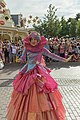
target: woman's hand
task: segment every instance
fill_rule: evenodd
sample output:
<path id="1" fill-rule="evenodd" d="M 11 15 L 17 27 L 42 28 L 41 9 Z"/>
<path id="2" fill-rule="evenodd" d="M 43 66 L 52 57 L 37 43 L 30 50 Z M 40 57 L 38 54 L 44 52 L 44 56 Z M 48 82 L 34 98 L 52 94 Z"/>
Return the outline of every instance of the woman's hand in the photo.
<path id="1" fill-rule="evenodd" d="M 69 58 L 65 59 L 65 62 L 69 62 L 71 59 L 73 55 L 72 54 Z"/>

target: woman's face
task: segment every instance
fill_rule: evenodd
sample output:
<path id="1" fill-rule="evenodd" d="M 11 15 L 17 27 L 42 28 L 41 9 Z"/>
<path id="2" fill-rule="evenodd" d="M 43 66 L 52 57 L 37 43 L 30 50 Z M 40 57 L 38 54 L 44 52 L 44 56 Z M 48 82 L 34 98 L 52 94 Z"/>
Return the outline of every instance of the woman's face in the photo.
<path id="1" fill-rule="evenodd" d="M 30 41 L 30 43 L 32 46 L 36 46 L 38 43 L 38 41 L 37 40 L 32 38 Z"/>

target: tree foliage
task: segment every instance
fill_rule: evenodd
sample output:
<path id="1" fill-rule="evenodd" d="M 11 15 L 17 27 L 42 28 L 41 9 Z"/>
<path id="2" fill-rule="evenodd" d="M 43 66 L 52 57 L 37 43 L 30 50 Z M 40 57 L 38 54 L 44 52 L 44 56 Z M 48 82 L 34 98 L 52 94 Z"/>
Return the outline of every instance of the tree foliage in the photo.
<path id="1" fill-rule="evenodd" d="M 71 19 L 70 27 L 69 32 L 70 36 L 76 36 L 76 29 L 77 21 L 75 19 Z"/>
<path id="2" fill-rule="evenodd" d="M 61 19 L 60 21 L 56 15 L 56 13 L 57 9 L 51 4 L 50 4 L 47 11 L 47 14 L 44 15 L 44 17 L 43 21 L 40 21 L 40 24 L 38 26 L 34 25 L 33 24 L 34 29 L 40 33 L 42 35 L 43 35 L 48 38 L 51 37 L 58 36 L 60 37 L 65 36 L 69 35 L 68 36 L 72 37 L 75 36 L 73 37 L 80 36 L 80 19 L 79 21 L 80 17 L 80 13 L 76 14 L 76 18 L 69 18 L 67 21 L 63 15 L 61 18 Z"/>
<path id="3" fill-rule="evenodd" d="M 66 33 L 67 27 L 67 23 L 63 15 L 60 22 L 61 29 L 60 32 L 61 37 L 62 36 L 66 36 L 67 34 L 66 35 L 67 31 Z"/>
<path id="4" fill-rule="evenodd" d="M 80 19 L 77 23 L 77 36 L 79 36 L 80 38 Z"/>

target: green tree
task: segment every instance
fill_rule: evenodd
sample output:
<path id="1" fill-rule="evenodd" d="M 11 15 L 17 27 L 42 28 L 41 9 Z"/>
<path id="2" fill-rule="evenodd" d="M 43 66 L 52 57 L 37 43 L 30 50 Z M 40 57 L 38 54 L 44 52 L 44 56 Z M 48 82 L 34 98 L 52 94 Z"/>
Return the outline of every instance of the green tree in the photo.
<path id="1" fill-rule="evenodd" d="M 54 29 L 53 27 L 54 36 L 59 36 L 60 34 L 61 27 L 60 29 L 61 26 L 60 25 L 59 19 L 56 19 L 54 23 Z"/>
<path id="2" fill-rule="evenodd" d="M 59 20 L 56 15 L 56 13 L 57 9 L 51 4 L 50 4 L 47 11 L 47 14 L 44 15 L 44 20 L 39 22 L 41 23 L 37 26 L 34 24 L 33 27 L 34 27 L 36 31 L 40 32 L 40 34 L 45 36 L 49 38 L 49 37 L 58 36 L 62 37 L 63 36 L 68 36 L 66 35 L 71 36 L 73 36 L 71 37 L 78 35 L 78 37 L 80 32 L 79 21 L 78 23 L 80 16 L 79 12 L 77 15 L 76 13 L 76 18 L 70 18 L 66 21 L 63 15 L 60 21 Z"/>
<path id="3" fill-rule="evenodd" d="M 50 3 L 48 10 L 47 11 L 47 15 L 45 15 L 45 21 L 47 29 L 47 33 L 46 31 L 48 37 L 52 37 L 57 35 L 59 30 L 58 31 L 59 27 L 58 28 L 59 24 L 59 20 L 57 19 L 56 12 L 58 10 L 54 7 L 56 6 L 54 6 L 51 4 Z"/>
<path id="4" fill-rule="evenodd" d="M 78 20 L 77 25 L 77 36 L 80 37 L 80 20 Z"/>
<path id="5" fill-rule="evenodd" d="M 67 23 L 64 17 L 64 16 L 61 17 L 60 26 L 60 35 L 62 36 L 66 36 L 67 34 Z"/>
<path id="6" fill-rule="evenodd" d="M 76 14 L 76 20 L 78 21 L 80 18 L 80 13 Z"/>
<path id="7" fill-rule="evenodd" d="M 77 22 L 74 17 L 72 20 L 71 18 L 70 28 L 69 33 L 72 38 L 73 36 L 76 37 L 76 34 Z"/>
<path id="8" fill-rule="evenodd" d="M 56 29 L 58 29 L 59 27 L 57 28 L 57 26 L 59 26 L 59 24 L 58 23 L 59 21 L 57 20 L 57 16 L 55 14 L 56 13 L 57 9 L 55 8 L 55 6 L 52 6 L 52 4 L 50 4 L 47 11 L 47 14 L 44 15 L 44 20 L 41 22 L 40 26 L 38 26 L 36 27 L 36 26 L 33 27 L 37 30 L 39 30 L 39 29 L 42 30 L 40 31 L 41 34 L 46 35 L 46 37 L 53 37 L 54 35 L 58 34 L 58 32 L 56 33 L 56 31 L 59 31 L 59 30 L 54 30 L 56 25 Z M 41 29 L 40 29 L 41 28 Z"/>
<path id="9" fill-rule="evenodd" d="M 69 35 L 69 31 L 70 27 L 70 22 L 67 21 L 66 24 L 66 35 L 70 36 Z"/>

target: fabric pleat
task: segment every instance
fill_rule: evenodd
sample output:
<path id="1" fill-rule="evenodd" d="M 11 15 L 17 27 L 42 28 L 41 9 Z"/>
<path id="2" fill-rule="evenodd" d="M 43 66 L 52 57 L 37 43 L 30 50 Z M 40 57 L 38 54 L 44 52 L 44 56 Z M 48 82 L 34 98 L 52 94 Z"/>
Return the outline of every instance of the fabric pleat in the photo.
<path id="1" fill-rule="evenodd" d="M 23 74 L 19 73 L 13 83 L 13 87 L 14 87 L 11 98 L 10 103 L 9 102 L 6 118 L 7 116 L 7 120 L 65 120 L 65 109 L 62 103 L 62 97 L 60 91 L 58 89 L 56 81 L 50 76 L 50 72 L 46 67 L 42 68 L 41 66 L 37 66 L 32 70 L 25 74 Z"/>

